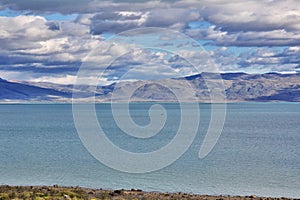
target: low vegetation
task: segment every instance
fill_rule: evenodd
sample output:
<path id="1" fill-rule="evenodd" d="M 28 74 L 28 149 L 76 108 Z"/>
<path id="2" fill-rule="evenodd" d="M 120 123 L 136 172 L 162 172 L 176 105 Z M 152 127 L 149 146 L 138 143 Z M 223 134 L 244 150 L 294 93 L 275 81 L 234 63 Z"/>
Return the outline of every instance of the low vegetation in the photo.
<path id="1" fill-rule="evenodd" d="M 182 193 L 168 193 L 148 192 L 144 192 L 141 190 L 137 190 L 133 189 L 129 190 L 112 190 L 92 189 L 76 187 L 60 187 L 55 185 L 53 186 L 0 186 L 0 200 L 48 200 L 65 200 L 63 199 L 72 200 L 77 200 L 81 199 L 86 200 L 146 200 L 210 200 L 230 200 L 228 199 L 237 200 L 245 199 L 254 200 L 272 200 L 279 199 L 284 200 L 287 198 L 264 198 L 253 196 L 242 197 L 238 196 L 234 197 L 226 196 L 216 196 L 198 195 Z"/>

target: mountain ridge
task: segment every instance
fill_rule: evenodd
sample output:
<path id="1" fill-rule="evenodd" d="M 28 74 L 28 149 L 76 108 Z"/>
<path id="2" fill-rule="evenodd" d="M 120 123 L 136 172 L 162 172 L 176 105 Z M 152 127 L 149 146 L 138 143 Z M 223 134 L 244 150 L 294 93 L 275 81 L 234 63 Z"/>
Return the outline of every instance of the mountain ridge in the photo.
<path id="1" fill-rule="evenodd" d="M 235 73 L 223 73 L 219 75 L 210 73 L 203 73 L 180 78 L 164 79 L 151 81 L 147 80 L 131 81 L 126 81 L 104 86 L 98 86 L 95 93 L 95 101 L 99 102 L 112 101 L 127 101 L 125 97 L 130 91 L 135 90 L 131 96 L 131 101 L 176 101 L 176 97 L 173 92 L 175 91 L 185 97 L 183 101 L 197 101 L 202 102 L 210 101 L 210 92 L 206 84 L 207 79 L 214 84 L 218 77 L 221 77 L 224 84 L 226 96 L 228 102 L 259 101 L 277 101 L 300 102 L 300 74 L 283 74 L 275 73 L 257 74 Z M 0 78 L 0 102 L 11 102 L 15 101 L 20 102 L 71 102 L 74 89 L 72 85 L 62 85 L 50 83 L 39 83 L 19 81 L 12 82 Z M 81 93 L 83 98 L 77 100 L 82 101 L 89 101 L 91 96 L 94 95 L 92 89 L 86 85 L 76 87 L 76 92 Z M 116 99 L 113 94 L 116 90 L 119 95 Z M 185 81 L 193 87 L 190 88 L 186 86 Z"/>

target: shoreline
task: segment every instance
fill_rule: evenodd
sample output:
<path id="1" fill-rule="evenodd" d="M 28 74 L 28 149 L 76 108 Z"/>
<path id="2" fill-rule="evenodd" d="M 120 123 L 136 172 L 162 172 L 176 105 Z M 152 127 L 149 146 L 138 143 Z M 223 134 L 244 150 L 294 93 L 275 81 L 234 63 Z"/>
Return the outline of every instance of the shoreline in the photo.
<path id="1" fill-rule="evenodd" d="M 112 102 L 108 101 L 98 102 L 82 102 L 62 101 L 0 101 L 0 105 L 52 105 L 59 104 L 63 105 L 82 104 L 96 104 L 94 105 L 101 104 L 110 104 L 115 103 L 113 104 L 136 103 L 148 103 L 167 104 L 172 104 L 185 103 L 189 104 L 193 103 L 204 104 L 236 104 L 251 103 L 255 104 L 256 103 L 263 103 L 261 104 L 268 103 L 295 103 L 299 105 L 300 101 L 236 101 L 216 102 L 194 101 L 180 101 L 182 102 L 174 101 L 175 102 L 169 101 L 141 101 L 121 102 Z"/>
<path id="2" fill-rule="evenodd" d="M 132 199 L 154 200 L 159 199 L 164 200 L 171 199 L 175 199 L 206 200 L 261 200 L 279 200 L 296 199 L 298 198 L 276 197 L 262 197 L 254 195 L 246 196 L 217 195 L 206 195 L 178 192 L 172 193 L 162 192 L 152 191 L 154 192 L 143 191 L 139 189 L 130 189 L 132 190 L 118 189 L 115 190 L 111 189 L 98 189 L 88 188 L 76 186 L 77 187 L 67 186 L 60 186 L 56 185 L 50 186 L 18 186 L 0 185 L 0 200 L 13 199 L 37 199 L 41 200 L 46 199 L 92 199 L 96 200 L 101 199 L 123 199 L 127 200 Z"/>

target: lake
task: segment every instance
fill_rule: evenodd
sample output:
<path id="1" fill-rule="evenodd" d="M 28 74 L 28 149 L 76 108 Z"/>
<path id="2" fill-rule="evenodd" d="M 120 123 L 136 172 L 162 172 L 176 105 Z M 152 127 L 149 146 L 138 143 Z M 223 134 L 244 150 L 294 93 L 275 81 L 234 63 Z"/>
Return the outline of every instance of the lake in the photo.
<path id="1" fill-rule="evenodd" d="M 19 185 L 50 185 L 57 184 L 67 186 L 79 186 L 110 189 L 123 189 L 139 188 L 147 191 L 180 192 L 203 194 L 250 195 L 254 194 L 262 196 L 284 197 L 300 197 L 300 103 L 279 103 L 228 103 L 227 108 L 227 115 L 223 131 L 215 147 L 203 160 L 198 157 L 199 150 L 209 125 L 211 104 L 200 104 L 200 124 L 194 141 L 185 153 L 174 163 L 162 169 L 153 172 L 137 174 L 121 172 L 107 167 L 91 155 L 80 140 L 74 124 L 71 104 L 0 104 L 0 184 Z M 118 127 L 112 116 L 111 105 L 107 103 L 100 103 L 95 105 L 99 123 L 109 139 L 120 148 L 137 153 L 153 151 L 167 145 L 176 134 L 180 121 L 180 105 L 175 103 L 165 103 L 161 104 L 165 109 L 168 116 L 165 124 L 160 133 L 147 139 L 132 137 L 126 134 Z M 147 125 L 149 121 L 148 110 L 153 103 L 130 103 L 130 110 L 133 121 L 142 126 Z M 194 120 L 193 116 L 189 116 L 191 121 Z"/>

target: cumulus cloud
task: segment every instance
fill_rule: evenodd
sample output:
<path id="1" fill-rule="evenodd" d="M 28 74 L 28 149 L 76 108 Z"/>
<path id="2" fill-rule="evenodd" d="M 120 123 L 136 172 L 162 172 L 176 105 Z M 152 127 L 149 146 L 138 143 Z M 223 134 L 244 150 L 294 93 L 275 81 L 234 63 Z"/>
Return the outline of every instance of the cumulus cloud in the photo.
<path id="1" fill-rule="evenodd" d="M 147 49 L 135 48 L 131 51 L 126 53 L 119 57 L 116 57 L 110 65 L 104 66 L 103 70 L 99 65 L 95 68 L 105 71 L 104 72 L 101 77 L 106 79 L 110 81 L 125 80 L 154 80 L 166 78 L 182 77 L 197 73 L 197 70 L 189 63 L 185 60 L 177 56 L 164 51 L 154 51 Z M 106 57 L 104 53 L 104 60 Z"/>
<path id="2" fill-rule="evenodd" d="M 24 11 L 25 10 L 31 11 L 36 13 L 47 12 L 59 12 L 65 14 L 67 14 L 81 11 L 81 12 L 92 8 L 92 6 L 90 6 L 91 0 L 75 0 L 77 1 L 69 0 L 63 0 L 65 1 L 57 0 L 46 1 L 42 0 L 30 0 L 26 1 L 10 0 L 1 0 L 0 3 L 4 6 L 14 10 Z"/>
<path id="3" fill-rule="evenodd" d="M 240 56 L 239 60 L 238 65 L 242 68 L 254 69 L 257 68 L 261 70 L 264 70 L 264 72 L 272 71 L 279 72 L 293 72 L 297 71 L 297 66 L 299 66 L 300 56 L 300 48 L 298 47 L 287 47 L 280 51 L 268 48 L 260 48 L 255 50 L 250 53 L 245 53 Z"/>
<path id="4" fill-rule="evenodd" d="M 68 81 L 74 76 L 82 61 L 91 61 L 105 64 L 110 59 L 131 47 L 128 43 L 118 47 L 108 43 L 102 45 L 108 45 L 103 49 L 98 49 L 102 53 L 102 57 L 90 56 L 88 60 L 82 60 L 91 50 L 98 47 L 99 43 L 103 41 L 103 34 L 107 33 L 116 34 L 131 29 L 143 27 L 157 27 L 168 28 L 182 32 L 210 47 L 214 47 L 209 54 L 222 71 L 235 71 L 253 69 L 276 71 L 293 71 L 299 68 L 300 42 L 300 0 L 265 0 L 261 1 L 251 0 L 239 1 L 209 0 L 141 1 L 132 2 L 128 0 L 122 1 L 74 0 L 28 0 L 24 1 L 14 0 L 0 0 L 0 9 L 10 9 L 28 15 L 13 17 L 0 17 L 0 70 L 8 74 L 9 70 L 14 73 L 21 71 L 32 72 L 32 77 L 44 81 L 49 73 L 59 81 L 66 77 Z M 175 55 L 167 55 L 146 51 L 137 51 L 122 57 L 110 67 L 110 75 L 106 74 L 105 80 L 116 79 L 126 71 L 131 70 L 131 78 L 139 77 L 142 79 L 160 77 L 169 77 L 179 74 L 186 75 L 193 73 L 183 59 Z M 160 36 L 161 48 L 165 46 L 177 48 L 195 44 L 186 44 L 168 36 Z M 78 19 L 66 21 L 47 20 L 47 15 L 58 13 L 65 15 L 78 14 Z M 180 53 L 188 58 L 206 65 L 202 55 L 190 49 L 186 49 Z M 255 48 L 242 53 L 230 52 L 231 47 L 253 47 Z M 197 23 L 191 28 L 190 23 Z M 275 51 L 276 46 L 282 48 Z"/>
<path id="5" fill-rule="evenodd" d="M 112 33 L 117 33 L 135 28 L 136 28 L 140 27 L 142 23 L 144 23 L 146 16 L 145 14 L 137 12 L 120 12 L 108 13 L 107 12 L 103 13 L 97 14 L 91 18 L 91 32 L 94 34 L 100 34 L 109 32 Z"/>
<path id="6" fill-rule="evenodd" d="M 77 22 L 90 26 L 90 32 L 94 34 L 100 34 L 108 32 L 113 33 L 118 33 L 127 30 L 140 27 L 162 27 L 175 29 L 186 33 L 194 38 L 199 39 L 210 40 L 215 45 L 224 46 L 295 46 L 300 44 L 300 2 L 296 0 L 257 1 L 253 0 L 249 0 L 241 1 L 237 0 L 229 1 L 218 0 L 214 1 L 207 0 L 199 1 L 195 0 L 159 1 L 138 1 L 134 2 L 130 1 L 98 1 L 94 0 L 82 1 L 84 0 L 76 1 L 69 0 L 61 1 L 55 0 L 51 1 L 33 0 L 24 1 L 10 0 L 0 0 L 2 5 L 11 9 L 18 10 L 27 10 L 35 14 L 46 13 L 79 14 Z M 205 22 L 209 22 L 212 26 L 204 28 L 189 29 L 189 23 L 194 21 Z M 54 24 L 49 24 L 49 29 L 58 29 L 59 27 Z"/>
<path id="7" fill-rule="evenodd" d="M 13 0 L 0 0 L 2 6 L 13 10 L 22 11 L 27 10 L 34 14 L 49 13 L 54 13 L 71 14 L 78 13 L 83 14 L 92 13 L 122 11 L 133 11 L 137 10 L 144 11 L 149 9 L 160 8 L 167 8 L 169 5 L 169 3 L 158 1 L 139 1 L 133 2 L 130 0 L 126 1 L 96 0 L 62 0 L 64 1 L 58 0 L 45 1 L 43 0 L 29 0 L 25 1 Z"/>
<path id="8" fill-rule="evenodd" d="M 229 33 L 230 32 L 220 30 L 217 26 L 211 26 L 207 28 L 202 28 L 185 31 L 190 36 L 194 38 L 205 40 L 211 40 L 211 43 L 220 46 L 237 46 L 246 47 L 253 46 L 257 47 L 266 46 L 295 46 L 300 45 L 300 32 L 287 32 L 286 30 L 260 31 L 237 32 L 233 32 Z"/>
<path id="9" fill-rule="evenodd" d="M 66 72 L 75 71 L 71 68 L 77 68 L 82 59 L 90 50 L 92 48 L 98 44 L 101 39 L 90 35 L 88 27 L 71 22 L 66 22 L 60 23 L 48 21 L 43 17 L 37 16 L 19 16 L 15 17 L 0 17 L 0 41 L 1 45 L 0 56 L 2 58 L 0 61 L 0 70 L 19 70 L 36 72 L 37 71 L 47 73 L 56 73 L 60 71 L 66 70 Z"/>
<path id="10" fill-rule="evenodd" d="M 117 33 L 128 30 L 136 28 L 145 27 L 158 27 L 169 28 L 177 30 L 182 30 L 188 27 L 188 23 L 191 21 L 195 21 L 201 19 L 199 12 L 194 10 L 181 9 L 177 8 L 168 8 L 162 9 L 157 8 L 151 9 L 143 12 L 138 11 L 132 12 L 117 11 L 111 12 L 110 10 L 97 14 L 90 19 L 91 23 L 91 30 L 93 34 L 101 34 L 107 32 L 112 32 Z"/>
<path id="11" fill-rule="evenodd" d="M 201 2 L 201 4 L 205 4 L 205 7 L 203 8 L 201 13 L 206 20 L 216 25 L 225 31 L 232 32 L 237 32 L 241 31 L 245 32 L 250 31 L 264 31 L 281 30 L 283 29 L 287 31 L 300 30 L 300 2 L 296 0 L 290 0 L 282 1 L 278 0 L 274 1 L 259 1 L 251 0 L 241 1 L 237 0 L 229 1 L 210 1 L 206 0 Z"/>

